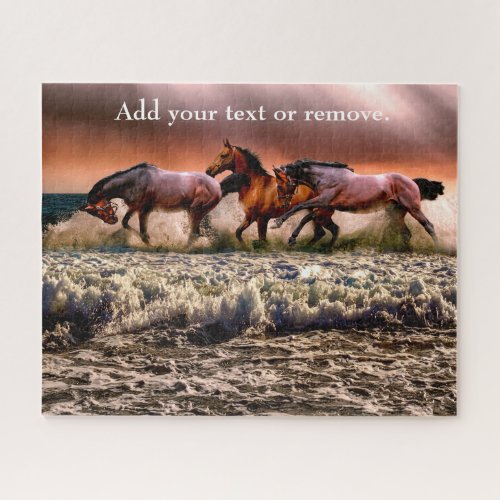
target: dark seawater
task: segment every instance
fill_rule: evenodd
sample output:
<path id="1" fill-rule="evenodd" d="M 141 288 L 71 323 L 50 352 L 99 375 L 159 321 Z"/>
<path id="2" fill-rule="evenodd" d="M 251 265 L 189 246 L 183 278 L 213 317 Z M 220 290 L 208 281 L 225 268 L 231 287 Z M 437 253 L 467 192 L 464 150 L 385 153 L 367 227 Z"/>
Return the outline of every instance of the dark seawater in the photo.
<path id="1" fill-rule="evenodd" d="M 42 196 L 42 228 L 45 232 L 49 224 L 53 225 L 71 218 L 71 217 L 78 209 L 82 205 L 86 202 L 87 196 L 86 194 L 48 194 L 44 193 Z"/>
<path id="2" fill-rule="evenodd" d="M 133 231 L 125 231 L 119 223 L 112 227 L 76 209 L 85 202 L 85 195 L 44 195 L 43 304 L 43 410 L 45 414 L 206 415 L 452 415 L 456 414 L 456 256 L 428 251 L 428 246 L 407 253 L 383 252 L 364 247 L 347 251 L 337 248 L 332 252 L 290 251 L 285 243 L 293 223 L 271 234 L 272 240 L 266 249 L 243 249 L 229 238 L 223 251 L 208 238 L 201 238 L 195 254 L 186 244 L 185 223 L 181 215 L 153 214 L 150 231 L 156 246 L 145 247 Z M 232 232 L 241 218 L 236 200 L 224 199 L 211 216 L 216 233 Z M 417 246 L 421 234 L 413 227 Z"/>

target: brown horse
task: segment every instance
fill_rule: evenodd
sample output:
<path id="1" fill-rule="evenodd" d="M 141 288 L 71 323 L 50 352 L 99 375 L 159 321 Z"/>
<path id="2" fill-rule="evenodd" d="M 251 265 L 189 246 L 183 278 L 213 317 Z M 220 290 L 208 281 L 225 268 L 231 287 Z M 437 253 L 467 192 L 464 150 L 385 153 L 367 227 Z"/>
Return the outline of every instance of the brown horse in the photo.
<path id="1" fill-rule="evenodd" d="M 286 210 L 283 206 L 277 192 L 276 178 L 268 173 L 263 167 L 258 157 L 247 149 L 231 145 L 227 139 L 223 141 L 223 148 L 205 172 L 213 177 L 227 170 L 243 176 L 248 176 L 249 182 L 243 184 L 239 190 L 239 200 L 245 214 L 245 219 L 236 231 L 237 240 L 243 243 L 242 234 L 252 223 L 257 222 L 259 241 L 266 241 L 268 223 L 270 219 L 278 217 L 284 214 Z M 314 243 L 326 234 L 322 227 L 330 228 L 331 219 L 328 217 L 331 211 L 327 210 L 310 216 L 306 222 L 313 220 L 315 228 L 313 237 L 310 244 Z M 287 208 L 306 201 L 314 196 L 312 190 L 305 186 L 299 186 L 289 202 Z"/>

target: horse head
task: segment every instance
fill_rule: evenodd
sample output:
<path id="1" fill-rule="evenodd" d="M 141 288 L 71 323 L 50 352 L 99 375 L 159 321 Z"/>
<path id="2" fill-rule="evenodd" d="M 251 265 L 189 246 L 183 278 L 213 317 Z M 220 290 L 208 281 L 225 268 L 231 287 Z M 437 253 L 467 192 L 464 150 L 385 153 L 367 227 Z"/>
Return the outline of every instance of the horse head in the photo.
<path id="1" fill-rule="evenodd" d="M 227 170 L 230 170 L 234 172 L 235 166 L 235 148 L 230 144 L 227 138 L 223 142 L 223 148 L 214 160 L 207 169 L 206 172 L 209 176 L 214 177 L 219 174 Z"/>
<path id="2" fill-rule="evenodd" d="M 88 203 L 79 208 L 80 211 L 83 211 L 102 220 L 106 223 L 111 225 L 117 223 L 118 219 L 116 215 L 117 205 L 105 199 L 101 199 L 101 200 L 95 203 Z"/>
<path id="3" fill-rule="evenodd" d="M 285 167 L 282 166 L 278 168 L 273 165 L 273 170 L 275 174 L 277 191 L 278 195 L 278 200 L 280 200 L 282 209 L 287 210 L 291 203 L 291 201 L 297 190 L 298 184 L 297 180 L 292 178 L 288 176 Z"/>

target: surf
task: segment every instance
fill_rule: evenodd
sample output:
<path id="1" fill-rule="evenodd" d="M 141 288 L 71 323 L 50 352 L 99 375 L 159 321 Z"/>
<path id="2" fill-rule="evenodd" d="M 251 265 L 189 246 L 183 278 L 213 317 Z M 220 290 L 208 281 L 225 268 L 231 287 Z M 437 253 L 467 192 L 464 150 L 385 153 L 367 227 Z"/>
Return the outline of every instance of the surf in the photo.
<path id="1" fill-rule="evenodd" d="M 323 255 L 276 252 L 258 254 L 247 252 L 220 254 L 148 253 L 133 251 L 117 252 L 87 251 L 45 251 L 43 258 L 43 305 L 44 345 L 49 348 L 67 347 L 100 335 L 142 331 L 147 328 L 160 327 L 180 332 L 187 328 L 199 333 L 200 338 L 209 335 L 226 339 L 241 335 L 304 332 L 316 329 L 431 327 L 438 328 L 455 326 L 456 318 L 456 291 L 455 258 L 446 256 L 405 256 L 367 252 L 340 252 L 335 255 Z"/>

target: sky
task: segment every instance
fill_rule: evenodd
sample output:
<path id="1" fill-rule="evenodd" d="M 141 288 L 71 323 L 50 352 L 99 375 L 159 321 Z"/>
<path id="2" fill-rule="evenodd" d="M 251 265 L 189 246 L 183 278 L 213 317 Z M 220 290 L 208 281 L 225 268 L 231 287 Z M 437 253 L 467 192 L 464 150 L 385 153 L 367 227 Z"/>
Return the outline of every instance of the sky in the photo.
<path id="1" fill-rule="evenodd" d="M 324 161 L 339 161 L 350 164 L 358 174 L 397 172 L 413 177 L 423 177 L 453 182 L 456 178 L 457 150 L 457 86 L 451 85 L 240 84 L 43 84 L 42 109 L 43 192 L 48 193 L 86 193 L 102 177 L 145 161 L 167 170 L 184 171 L 205 171 L 221 149 L 223 139 L 227 137 L 232 144 L 247 148 L 257 153 L 266 169 L 306 157 Z M 332 121 L 304 120 L 306 111 L 380 111 L 382 120 Z M 147 110 L 152 109 L 154 99 L 158 99 L 159 120 L 124 120 L 115 120 L 124 102 L 132 115 L 143 97 Z M 228 105 L 234 110 L 257 110 L 263 105 L 266 120 L 227 121 L 225 111 Z M 180 120 L 181 110 L 218 110 L 213 121 Z M 275 111 L 297 111 L 293 121 L 278 121 L 273 118 Z M 168 110 L 178 110 L 179 114 L 172 125 Z"/>

